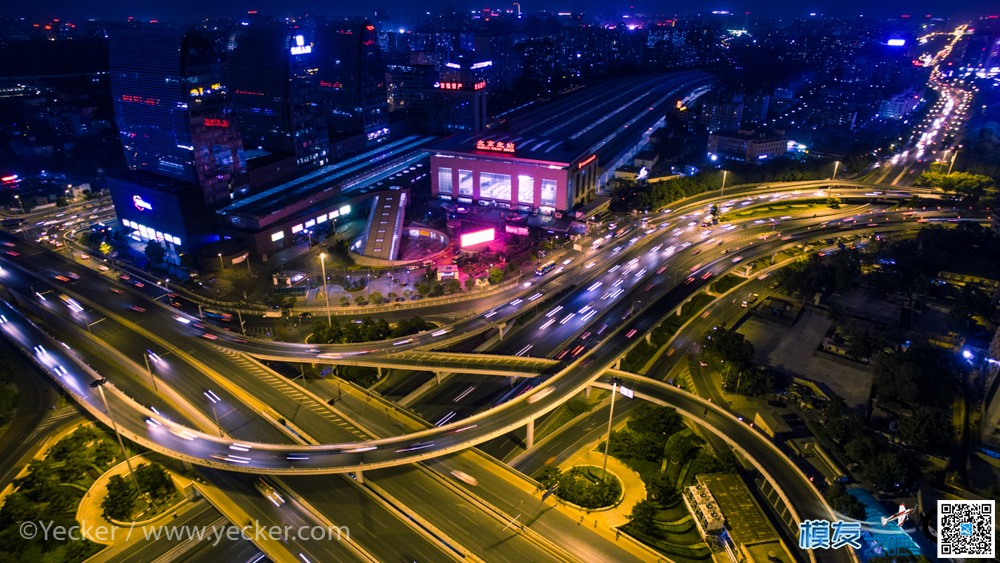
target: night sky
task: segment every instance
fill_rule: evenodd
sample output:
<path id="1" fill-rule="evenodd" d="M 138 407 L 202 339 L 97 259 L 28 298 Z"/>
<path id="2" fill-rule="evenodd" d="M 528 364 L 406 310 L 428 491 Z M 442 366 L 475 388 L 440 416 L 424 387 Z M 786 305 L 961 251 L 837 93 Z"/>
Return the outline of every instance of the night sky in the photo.
<path id="1" fill-rule="evenodd" d="M 360 4 L 338 0 L 259 0 L 253 3 L 242 0 L 40 0 L 0 2 L 0 15 L 36 18 L 123 18 L 130 15 L 143 20 L 155 18 L 162 20 L 188 19 L 195 15 L 218 16 L 234 16 L 252 9 L 278 16 L 312 13 L 327 15 L 373 15 L 375 7 L 391 16 L 412 14 L 416 11 L 439 11 L 448 7 L 460 10 L 488 7 L 510 7 L 510 2 L 429 0 L 417 3 L 407 0 L 380 0 Z M 880 0 L 804 0 L 796 2 L 785 0 L 695 0 L 668 2 L 622 2 L 595 0 L 524 0 L 521 4 L 524 12 L 546 9 L 553 11 L 582 11 L 602 15 L 610 15 L 633 4 L 636 12 L 650 14 L 686 14 L 716 10 L 729 10 L 736 13 L 750 12 L 761 17 L 795 17 L 817 12 L 839 17 L 863 14 L 869 17 L 885 17 L 903 14 L 946 16 L 969 19 L 1000 11 L 1000 4 L 995 0 L 956 0 L 945 3 L 933 0 Z"/>

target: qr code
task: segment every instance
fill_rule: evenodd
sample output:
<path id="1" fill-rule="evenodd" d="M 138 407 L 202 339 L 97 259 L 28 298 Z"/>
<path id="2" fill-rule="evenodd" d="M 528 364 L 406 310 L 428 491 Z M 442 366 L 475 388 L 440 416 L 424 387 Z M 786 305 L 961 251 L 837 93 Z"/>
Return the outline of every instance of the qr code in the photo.
<path id="1" fill-rule="evenodd" d="M 940 500 L 937 503 L 937 519 L 938 541 L 937 554 L 938 558 L 995 558 L 995 501 L 962 501 Z"/>

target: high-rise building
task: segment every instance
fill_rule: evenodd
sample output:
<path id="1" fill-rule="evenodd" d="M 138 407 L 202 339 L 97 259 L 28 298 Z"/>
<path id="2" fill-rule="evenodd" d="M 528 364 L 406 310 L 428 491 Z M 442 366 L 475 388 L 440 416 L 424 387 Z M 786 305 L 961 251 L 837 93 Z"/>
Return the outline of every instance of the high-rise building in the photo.
<path id="1" fill-rule="evenodd" d="M 204 204 L 215 205 L 229 201 L 245 182 L 246 168 L 241 140 L 228 106 L 228 97 L 220 59 L 210 39 L 199 32 L 174 29 L 140 29 L 121 32 L 112 37 L 109 72 L 116 120 L 128 168 L 198 185 L 202 191 Z"/>
<path id="2" fill-rule="evenodd" d="M 321 94 L 324 104 L 329 127 L 338 137 L 363 135 L 363 141 L 369 145 L 382 141 L 388 136 L 388 116 L 384 66 L 375 26 L 367 21 L 360 23 L 328 24 L 317 29 L 316 46 Z"/>
<path id="3" fill-rule="evenodd" d="M 461 131 L 482 131 L 487 121 L 486 105 L 487 95 L 487 76 L 493 64 L 491 60 L 476 60 L 473 53 L 455 53 L 440 71 L 440 79 L 432 83 L 426 93 L 425 100 L 428 133 L 449 134 Z"/>
<path id="4" fill-rule="evenodd" d="M 701 116 L 702 123 L 709 132 L 714 132 L 722 130 L 737 130 L 742 123 L 744 106 L 742 102 L 733 101 L 731 96 L 718 96 L 714 99 L 707 99 L 702 101 Z"/>
<path id="5" fill-rule="evenodd" d="M 329 143 L 324 116 L 319 97 L 319 80 L 313 41 L 306 31 L 291 30 L 283 24 L 243 26 L 230 35 L 227 47 L 226 75 L 235 118 L 246 150 L 257 149 L 293 158 L 297 169 L 309 168 L 324 164 L 328 157 Z"/>

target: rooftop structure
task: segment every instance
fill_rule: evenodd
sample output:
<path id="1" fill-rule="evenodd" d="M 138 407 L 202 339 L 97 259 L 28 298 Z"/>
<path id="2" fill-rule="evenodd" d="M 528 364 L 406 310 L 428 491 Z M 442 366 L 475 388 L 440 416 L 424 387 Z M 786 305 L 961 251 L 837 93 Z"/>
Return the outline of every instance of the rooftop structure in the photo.
<path id="1" fill-rule="evenodd" d="M 644 76 L 615 81 L 577 91 L 551 103 L 527 108 L 502 118 L 489 133 L 455 135 L 431 147 L 432 194 L 441 199 L 550 215 L 567 212 L 589 200 L 617 167 L 630 162 L 637 152 L 648 143 L 648 135 L 663 122 L 666 109 L 707 85 L 712 78 L 700 72 L 683 72 L 664 75 Z"/>

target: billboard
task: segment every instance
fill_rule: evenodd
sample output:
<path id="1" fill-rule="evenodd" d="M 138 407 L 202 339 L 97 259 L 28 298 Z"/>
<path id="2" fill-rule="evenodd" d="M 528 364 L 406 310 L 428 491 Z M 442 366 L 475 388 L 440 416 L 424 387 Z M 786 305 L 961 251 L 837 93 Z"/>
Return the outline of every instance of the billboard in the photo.
<path id="1" fill-rule="evenodd" d="M 465 233 L 460 236 L 460 247 L 467 247 L 495 240 L 495 229 L 491 228 L 483 230 Z"/>
<path id="2" fill-rule="evenodd" d="M 505 232 L 517 235 L 526 236 L 529 234 L 528 228 L 523 226 L 518 226 L 507 224 L 505 227 Z"/>

